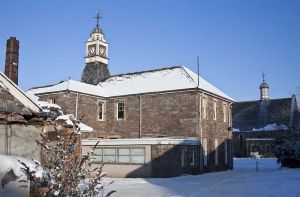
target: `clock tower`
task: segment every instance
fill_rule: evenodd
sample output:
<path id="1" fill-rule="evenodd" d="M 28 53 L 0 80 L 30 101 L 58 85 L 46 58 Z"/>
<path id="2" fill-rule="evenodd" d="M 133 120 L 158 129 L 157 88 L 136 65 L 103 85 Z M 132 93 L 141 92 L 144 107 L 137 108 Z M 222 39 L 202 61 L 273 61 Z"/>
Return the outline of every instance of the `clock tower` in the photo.
<path id="1" fill-rule="evenodd" d="M 104 34 L 102 30 L 99 26 L 99 19 L 103 17 L 99 17 L 99 10 L 96 17 L 93 17 L 97 19 L 97 24 L 96 26 L 91 33 L 89 38 L 86 44 L 85 67 L 82 74 L 81 79 L 82 82 L 95 85 L 100 84 L 98 83 L 102 81 L 110 76 L 108 66 L 108 44 L 104 38 Z"/>

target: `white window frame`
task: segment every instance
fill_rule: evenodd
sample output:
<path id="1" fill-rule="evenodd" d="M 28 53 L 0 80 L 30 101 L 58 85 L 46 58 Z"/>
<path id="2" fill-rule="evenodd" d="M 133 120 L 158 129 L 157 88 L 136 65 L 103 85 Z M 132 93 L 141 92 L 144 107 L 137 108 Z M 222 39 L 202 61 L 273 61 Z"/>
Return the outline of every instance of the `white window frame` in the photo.
<path id="1" fill-rule="evenodd" d="M 105 120 L 105 116 L 104 118 L 105 114 L 105 108 L 106 106 L 104 101 L 100 100 L 98 100 L 97 103 L 97 120 L 100 121 L 104 121 Z M 99 118 L 100 110 L 100 105 L 98 104 L 101 104 L 102 112 L 102 118 L 101 119 Z"/>
<path id="2" fill-rule="evenodd" d="M 232 123 L 232 110 L 230 106 L 228 109 L 228 126 L 230 127 Z"/>
<path id="3" fill-rule="evenodd" d="M 47 101 L 48 103 L 53 104 L 57 104 L 57 102 L 56 98 L 48 98 Z"/>
<path id="4" fill-rule="evenodd" d="M 217 102 L 215 99 L 213 102 L 213 120 L 216 120 L 217 118 Z"/>
<path id="5" fill-rule="evenodd" d="M 208 164 L 208 149 L 207 138 L 203 138 L 203 154 L 204 158 L 203 156 L 203 162 L 204 166 L 207 166 Z"/>
<path id="6" fill-rule="evenodd" d="M 218 165 L 219 164 L 218 157 L 218 139 L 215 139 L 215 165 Z"/>
<path id="7" fill-rule="evenodd" d="M 123 101 L 118 101 L 116 104 L 116 119 L 119 120 L 125 120 L 125 102 Z M 123 118 L 119 118 L 119 104 L 122 103 L 123 103 Z"/>
<path id="8" fill-rule="evenodd" d="M 207 118 L 207 100 L 204 96 L 202 99 L 202 108 L 203 110 L 202 111 L 203 115 L 202 116 L 203 118 Z"/>
<path id="9" fill-rule="evenodd" d="M 129 146 L 123 147 L 114 146 L 110 146 L 106 147 L 97 147 L 94 152 L 93 155 L 95 158 L 99 157 L 98 161 L 93 161 L 93 163 L 103 163 L 105 162 L 104 156 L 114 156 L 114 160 L 112 161 L 106 161 L 107 162 L 110 164 L 134 164 L 138 165 L 145 164 L 146 160 L 146 151 L 145 147 L 141 147 L 139 146 L 137 147 L 133 146 L 127 147 Z M 120 155 L 119 153 L 119 149 L 127 149 L 129 150 L 129 154 L 127 155 Z M 120 162 L 119 159 L 120 156 L 128 156 L 129 158 L 129 162 Z M 138 156 L 143 157 L 143 161 L 141 162 L 133 162 L 132 160 L 133 157 L 137 157 Z M 105 150 L 107 150 L 108 149 L 114 149 L 115 154 L 107 155 L 105 154 Z M 143 150 L 143 154 L 133 154 L 133 149 L 139 149 Z M 101 155 L 97 154 L 98 150 L 101 150 Z"/>
<path id="10" fill-rule="evenodd" d="M 227 120 L 227 105 L 225 102 L 223 105 L 223 118 L 225 124 Z"/>

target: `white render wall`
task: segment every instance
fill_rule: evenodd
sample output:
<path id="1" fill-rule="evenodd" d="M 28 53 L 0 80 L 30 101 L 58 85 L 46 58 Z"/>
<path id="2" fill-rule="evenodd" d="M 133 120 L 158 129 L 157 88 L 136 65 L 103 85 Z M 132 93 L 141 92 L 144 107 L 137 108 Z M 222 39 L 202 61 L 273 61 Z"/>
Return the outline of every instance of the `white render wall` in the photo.
<path id="1" fill-rule="evenodd" d="M 35 140 L 40 137 L 39 136 L 42 131 L 42 127 L 38 126 L 34 126 L 30 125 L 28 126 L 20 124 L 15 124 L 11 125 L 8 125 L 7 131 L 8 133 L 8 150 L 10 155 L 15 155 L 23 157 L 29 159 L 33 158 L 37 160 L 40 160 L 40 149 L 37 145 L 36 141 Z M 0 154 L 5 154 L 5 135 L 6 131 L 5 126 L 6 125 L 2 124 L 0 126 Z"/>

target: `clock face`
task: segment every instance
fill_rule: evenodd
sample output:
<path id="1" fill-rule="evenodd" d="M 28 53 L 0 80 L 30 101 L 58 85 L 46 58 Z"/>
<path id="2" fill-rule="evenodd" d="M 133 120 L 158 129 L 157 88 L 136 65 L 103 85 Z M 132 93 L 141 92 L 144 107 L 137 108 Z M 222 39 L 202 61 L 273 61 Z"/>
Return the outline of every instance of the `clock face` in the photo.
<path id="1" fill-rule="evenodd" d="M 105 57 L 106 55 L 106 47 L 101 45 L 99 45 L 99 52 L 100 56 Z"/>
<path id="2" fill-rule="evenodd" d="M 96 49 L 96 45 L 90 45 L 88 48 L 88 55 L 91 56 L 95 55 Z"/>

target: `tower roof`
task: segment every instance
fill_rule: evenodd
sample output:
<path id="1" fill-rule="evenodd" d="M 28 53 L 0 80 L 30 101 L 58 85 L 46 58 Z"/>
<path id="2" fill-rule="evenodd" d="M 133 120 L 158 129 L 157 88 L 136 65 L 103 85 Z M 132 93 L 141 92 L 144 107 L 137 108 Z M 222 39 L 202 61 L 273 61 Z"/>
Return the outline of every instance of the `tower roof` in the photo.
<path id="1" fill-rule="evenodd" d="M 269 86 L 264 80 L 260 86 L 260 89 L 265 88 L 269 88 Z"/>
<path id="2" fill-rule="evenodd" d="M 95 33 L 99 33 L 104 34 L 102 29 L 98 26 L 96 27 L 92 30 L 91 34 Z"/>

